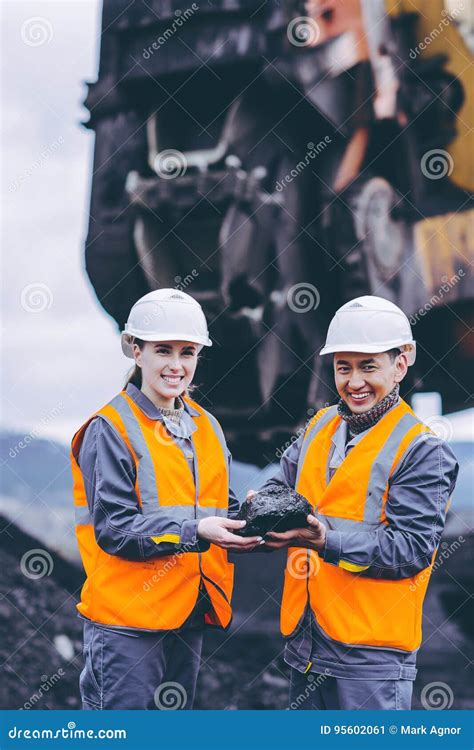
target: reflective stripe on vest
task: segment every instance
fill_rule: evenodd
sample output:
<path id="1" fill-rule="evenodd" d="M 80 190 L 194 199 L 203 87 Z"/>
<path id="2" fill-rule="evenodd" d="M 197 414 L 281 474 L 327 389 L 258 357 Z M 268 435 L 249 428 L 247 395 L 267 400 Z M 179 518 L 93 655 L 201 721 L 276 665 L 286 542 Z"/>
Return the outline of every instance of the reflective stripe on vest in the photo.
<path id="1" fill-rule="evenodd" d="M 194 455 L 194 469 L 199 480 L 195 482 L 184 452 L 161 420 L 153 420 L 145 415 L 124 391 L 88 420 L 75 435 L 72 442 L 71 459 L 73 472 L 77 538 L 87 576 L 78 609 L 85 617 L 102 623 L 151 630 L 174 629 L 180 627 L 192 611 L 202 580 L 208 592 L 214 609 L 212 621 L 226 628 L 231 620 L 230 602 L 233 578 L 233 565 L 228 563 L 225 551 L 213 545 L 204 553 L 182 551 L 144 561 L 131 561 L 107 553 L 97 544 L 87 502 L 82 473 L 78 464 L 79 453 L 85 430 L 96 415 L 106 420 L 119 435 L 129 450 L 136 472 L 136 498 L 143 515 L 159 517 L 160 511 L 171 521 L 193 520 L 215 515 L 228 516 L 228 467 L 225 440 L 218 424 L 203 408 L 186 399 L 200 415 L 193 418 L 197 428 L 190 437 Z M 168 541 L 179 544 L 179 534 L 165 533 L 158 537 L 149 537 L 157 542 Z"/>
<path id="2" fill-rule="evenodd" d="M 303 615 L 308 599 L 318 623 L 328 636 L 344 644 L 394 648 L 407 651 L 417 648 L 421 640 L 421 624 L 422 604 L 429 577 L 430 568 L 408 579 L 394 580 L 375 579 L 356 574 L 367 568 L 342 559 L 338 565 L 327 563 L 313 550 L 309 553 L 301 548 L 291 548 L 288 553 L 281 618 L 282 633 L 287 636 L 294 631 Z M 405 402 L 401 401 L 376 424 L 349 452 L 330 480 L 327 481 L 332 438 L 341 423 L 335 406 L 317 414 L 306 430 L 299 461 L 296 488 L 313 506 L 316 515 L 331 529 L 343 531 L 374 531 L 386 525 L 385 506 L 388 495 L 390 476 L 416 437 L 427 430 Z"/>

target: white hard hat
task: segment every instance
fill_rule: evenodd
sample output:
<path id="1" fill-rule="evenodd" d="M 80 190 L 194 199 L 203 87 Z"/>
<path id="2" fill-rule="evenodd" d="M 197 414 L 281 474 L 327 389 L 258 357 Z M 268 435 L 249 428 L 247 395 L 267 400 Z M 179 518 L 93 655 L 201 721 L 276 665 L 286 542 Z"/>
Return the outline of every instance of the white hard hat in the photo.
<path id="1" fill-rule="evenodd" d="M 350 301 L 338 309 L 329 326 L 326 343 L 320 353 L 321 355 L 338 352 L 378 353 L 387 351 L 397 347 L 407 355 L 408 365 L 413 365 L 416 357 L 416 344 L 413 338 L 409 320 L 400 308 L 386 299 L 374 296 L 361 296 Z"/>
<path id="2" fill-rule="evenodd" d="M 212 345 L 207 328 L 207 323 L 201 305 L 191 296 L 179 290 L 170 287 L 150 292 L 138 300 L 132 307 L 124 330 L 121 335 L 121 344 L 123 353 L 129 358 L 133 358 L 133 349 L 132 344 L 135 337 L 145 341 L 185 341 L 207 346 Z"/>

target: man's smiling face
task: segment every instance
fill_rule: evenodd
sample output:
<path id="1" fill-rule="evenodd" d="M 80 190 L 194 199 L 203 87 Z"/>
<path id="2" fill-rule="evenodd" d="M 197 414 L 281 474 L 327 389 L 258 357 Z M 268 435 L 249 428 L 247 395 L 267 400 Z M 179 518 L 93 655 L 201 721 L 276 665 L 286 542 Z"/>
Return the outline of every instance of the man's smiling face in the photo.
<path id="1" fill-rule="evenodd" d="M 339 395 L 354 414 L 359 414 L 368 410 L 390 393 L 394 386 L 405 377 L 408 365 L 405 354 L 392 355 L 388 352 L 369 354 L 349 352 L 334 353 L 334 361 L 335 383 Z"/>

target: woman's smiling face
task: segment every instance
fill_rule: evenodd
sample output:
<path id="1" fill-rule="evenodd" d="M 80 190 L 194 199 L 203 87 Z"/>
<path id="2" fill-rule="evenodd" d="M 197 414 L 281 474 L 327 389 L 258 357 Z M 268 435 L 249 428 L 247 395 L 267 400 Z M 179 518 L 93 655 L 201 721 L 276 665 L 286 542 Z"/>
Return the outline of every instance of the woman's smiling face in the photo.
<path id="1" fill-rule="evenodd" d="M 408 365 L 406 355 L 402 353 L 392 359 L 389 353 L 363 354 L 346 352 L 334 354 L 335 385 L 340 396 L 354 414 L 359 414 L 368 410 L 390 393 L 396 383 L 400 382 L 405 377 Z"/>
<path id="2" fill-rule="evenodd" d="M 166 342 L 146 342 L 141 350 L 136 343 L 134 347 L 134 355 L 135 361 L 142 369 L 142 390 L 145 394 L 154 396 L 153 400 L 157 400 L 163 406 L 173 408 L 175 398 L 183 394 L 192 381 L 196 370 L 199 345 L 184 341 L 168 341 Z"/>

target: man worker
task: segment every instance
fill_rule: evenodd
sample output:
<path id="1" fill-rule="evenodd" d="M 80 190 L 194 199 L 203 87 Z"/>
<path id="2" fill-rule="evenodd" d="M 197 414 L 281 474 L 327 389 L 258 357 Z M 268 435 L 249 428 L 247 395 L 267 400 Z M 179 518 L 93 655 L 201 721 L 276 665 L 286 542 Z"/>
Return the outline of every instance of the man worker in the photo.
<path id="1" fill-rule="evenodd" d="M 338 404 L 317 412 L 301 437 L 286 450 L 281 459 L 279 473 L 266 484 L 288 485 L 307 498 L 315 510 L 307 519 L 308 527 L 266 535 L 266 549 L 289 547 L 281 612 L 281 631 L 286 638 L 285 661 L 291 667 L 290 709 L 410 709 L 417 653 L 422 638 L 421 629 L 423 601 L 459 467 L 451 448 L 428 429 L 399 395 L 399 385 L 414 362 L 416 351 L 409 322 L 402 310 L 382 297 L 362 296 L 343 305 L 333 317 L 321 355 L 333 354 L 335 383 L 340 399 Z"/>

